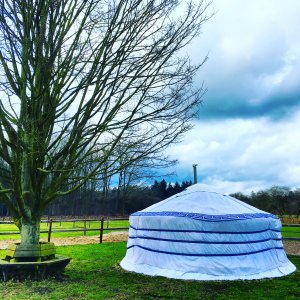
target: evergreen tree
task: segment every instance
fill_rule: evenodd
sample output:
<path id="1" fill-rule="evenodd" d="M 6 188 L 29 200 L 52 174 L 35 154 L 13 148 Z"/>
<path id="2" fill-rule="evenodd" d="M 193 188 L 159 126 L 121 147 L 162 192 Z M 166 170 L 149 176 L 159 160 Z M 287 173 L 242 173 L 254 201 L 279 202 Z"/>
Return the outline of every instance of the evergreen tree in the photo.
<path id="1" fill-rule="evenodd" d="M 159 184 L 159 188 L 161 197 L 162 199 L 166 199 L 167 197 L 167 184 L 164 178 Z"/>

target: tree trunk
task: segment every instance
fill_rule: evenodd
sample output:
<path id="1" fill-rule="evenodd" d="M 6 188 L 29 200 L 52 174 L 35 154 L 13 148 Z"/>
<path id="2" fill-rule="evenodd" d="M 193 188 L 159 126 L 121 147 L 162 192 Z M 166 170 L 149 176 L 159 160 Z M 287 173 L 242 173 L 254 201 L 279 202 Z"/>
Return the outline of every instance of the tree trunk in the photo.
<path id="1" fill-rule="evenodd" d="M 20 230 L 21 236 L 21 245 L 30 245 L 37 244 L 39 243 L 40 235 L 40 220 L 36 221 L 26 222 L 22 221 Z"/>

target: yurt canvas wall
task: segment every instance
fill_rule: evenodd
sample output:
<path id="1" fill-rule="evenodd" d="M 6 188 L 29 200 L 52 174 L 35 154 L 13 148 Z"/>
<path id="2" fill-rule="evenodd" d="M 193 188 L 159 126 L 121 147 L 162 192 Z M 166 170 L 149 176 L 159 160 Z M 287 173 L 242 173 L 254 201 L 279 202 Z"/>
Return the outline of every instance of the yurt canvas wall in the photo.
<path id="1" fill-rule="evenodd" d="M 270 277 L 277 277 L 289 274 L 295 270 L 295 266 L 288 260 L 284 250 L 281 238 L 281 222 L 276 216 L 259 210 L 232 197 L 216 193 L 200 191 L 199 185 L 194 185 L 183 192 L 160 202 L 130 216 L 130 224 L 129 237 L 126 255 L 120 265 L 126 270 L 149 275 L 158 275 L 172 278 L 206 280 L 256 279 Z"/>

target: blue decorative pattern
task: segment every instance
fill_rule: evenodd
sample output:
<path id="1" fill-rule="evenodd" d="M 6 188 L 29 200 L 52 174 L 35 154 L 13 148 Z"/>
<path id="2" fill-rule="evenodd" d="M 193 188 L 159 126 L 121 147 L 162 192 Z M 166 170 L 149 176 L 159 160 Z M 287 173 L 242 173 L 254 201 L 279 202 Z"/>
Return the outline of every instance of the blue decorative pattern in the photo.
<path id="1" fill-rule="evenodd" d="M 229 254 L 225 253 L 215 254 L 195 253 L 183 253 L 173 252 L 158 250 L 142 246 L 138 245 L 133 245 L 128 247 L 127 246 L 127 250 L 137 247 L 147 251 L 159 253 L 164 254 L 174 255 L 181 256 L 185 256 L 204 257 L 213 257 L 232 256 L 243 256 L 260 253 L 263 252 L 275 250 L 283 250 L 284 252 L 284 248 L 282 247 L 267 248 L 260 250 L 248 252 L 240 253 L 231 253 Z"/>
<path id="2" fill-rule="evenodd" d="M 227 231 L 213 231 L 195 230 L 175 229 L 165 229 L 145 228 L 137 228 L 131 225 L 130 224 L 130 228 L 140 231 L 146 231 L 165 232 L 175 232 L 194 233 L 203 233 L 222 234 L 254 234 L 261 233 L 269 231 L 277 232 L 280 233 L 280 230 L 270 229 L 265 229 L 257 231 L 244 231 L 246 232 L 238 231 L 229 232 Z"/>
<path id="3" fill-rule="evenodd" d="M 184 240 L 172 239 L 160 238 L 141 236 L 129 236 L 129 239 L 136 239 L 149 240 L 162 241 L 173 242 L 182 243 L 201 244 L 225 244 L 223 245 L 232 244 L 246 244 L 261 243 L 271 241 L 281 241 L 281 238 L 271 238 L 258 240 L 246 241 L 228 242 L 230 241 L 225 242 L 215 241 L 216 242 L 212 241 L 194 240 Z"/>
<path id="4" fill-rule="evenodd" d="M 278 219 L 277 217 L 271 214 L 258 213 L 252 214 L 238 214 L 216 215 L 209 215 L 197 213 L 181 212 L 170 211 L 154 212 L 146 212 L 140 211 L 142 212 L 136 212 L 130 215 L 134 217 L 139 216 L 163 216 L 184 217 L 199 220 L 212 222 L 221 221 L 243 220 L 249 219 L 260 218 L 269 218 Z"/>

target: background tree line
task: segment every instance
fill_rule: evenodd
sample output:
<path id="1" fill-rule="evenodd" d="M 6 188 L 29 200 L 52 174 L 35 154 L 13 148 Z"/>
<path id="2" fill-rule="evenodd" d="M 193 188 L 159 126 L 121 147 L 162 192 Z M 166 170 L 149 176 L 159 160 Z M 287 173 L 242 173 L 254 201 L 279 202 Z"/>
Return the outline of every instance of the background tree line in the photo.
<path id="1" fill-rule="evenodd" d="M 159 180 L 155 180 L 151 186 L 147 185 L 146 183 L 138 184 L 134 181 L 128 182 L 128 176 L 123 174 L 121 177 L 127 179 L 120 184 L 120 178 L 117 179 L 118 185 L 112 186 L 109 185 L 104 188 L 104 183 L 91 180 L 79 189 L 65 197 L 59 197 L 47 210 L 45 214 L 59 216 L 70 215 L 77 216 L 100 215 L 111 215 L 113 216 L 120 215 L 124 216 L 147 207 L 182 191 L 193 183 L 190 181 L 168 183 L 165 179 Z M 274 186 L 270 188 L 252 193 L 248 195 L 241 193 L 237 193 L 231 194 L 231 196 L 265 211 L 278 215 L 300 215 L 300 189 L 293 190 L 287 187 Z M 0 203 L 0 216 L 8 216 L 9 212 L 5 206 Z M 142 179 L 138 176 L 139 180 Z"/>
<path id="2" fill-rule="evenodd" d="M 241 193 L 237 193 L 230 195 L 236 198 L 260 209 L 277 215 L 300 215 L 300 188 L 293 190 L 287 187 L 277 186 L 270 187 L 271 188 L 255 192 L 253 192 L 249 195 Z"/>
<path id="3" fill-rule="evenodd" d="M 176 182 L 174 184 L 168 183 L 163 179 L 160 181 L 155 180 L 152 186 L 144 184 L 140 185 L 136 184 L 128 185 L 120 185 L 112 187 L 105 191 L 102 190 L 90 189 L 90 187 L 83 187 L 66 197 L 60 198 L 49 207 L 46 213 L 50 215 L 120 215 L 124 216 L 136 211 L 141 210 L 149 206 L 169 197 L 182 191 L 187 187 L 191 185 L 192 181 L 184 181 L 180 183 Z"/>
<path id="4" fill-rule="evenodd" d="M 54 215 L 58 216 L 63 215 L 84 216 L 89 215 L 127 215 L 135 211 L 140 210 L 180 192 L 193 183 L 191 181 L 175 182 L 175 184 L 167 183 L 164 179 L 160 181 L 154 181 L 153 185 L 149 186 L 145 185 L 130 185 L 126 186 L 120 185 L 110 188 L 106 192 L 102 189 L 97 189 L 97 185 L 101 185 L 96 182 L 89 182 L 79 189 L 67 196 L 58 198 L 46 211 L 46 215 Z M 8 216 L 9 212 L 4 206 L 0 204 L 0 216 Z"/>

